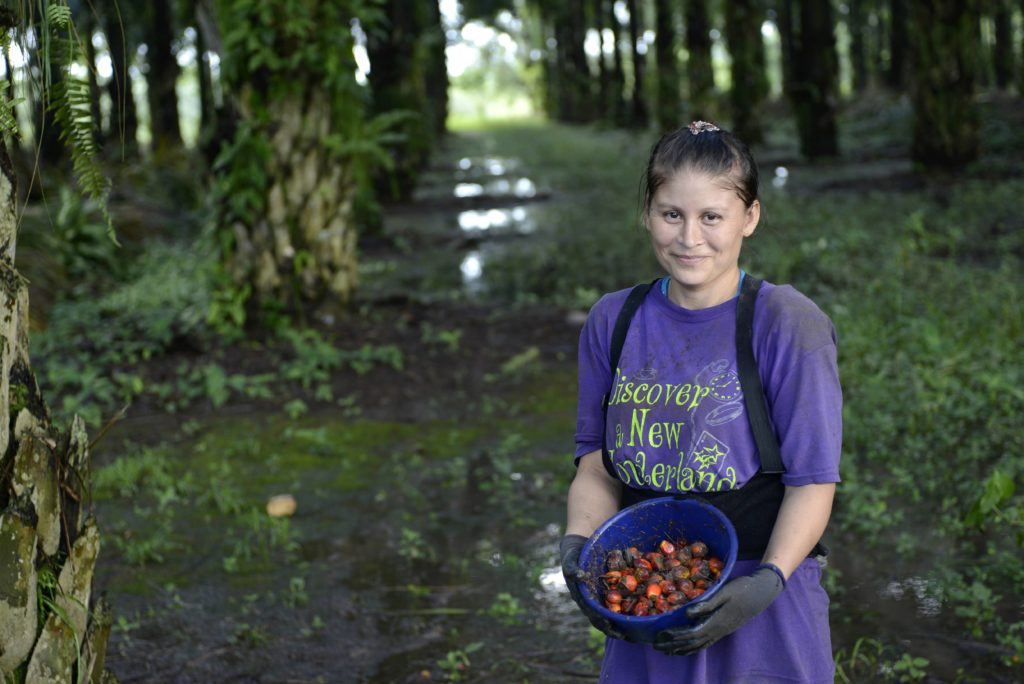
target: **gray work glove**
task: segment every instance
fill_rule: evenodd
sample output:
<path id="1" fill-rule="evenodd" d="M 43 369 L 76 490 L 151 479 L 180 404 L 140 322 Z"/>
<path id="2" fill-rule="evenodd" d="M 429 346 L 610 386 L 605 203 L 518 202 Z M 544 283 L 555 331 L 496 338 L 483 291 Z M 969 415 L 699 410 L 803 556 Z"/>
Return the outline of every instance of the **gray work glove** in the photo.
<path id="1" fill-rule="evenodd" d="M 688 655 L 706 647 L 737 630 L 745 623 L 768 607 L 785 586 L 781 573 L 766 565 L 758 568 L 753 574 L 736 578 L 728 582 L 715 594 L 706 601 L 700 602 L 687 609 L 687 616 L 692 619 L 706 618 L 691 626 L 671 628 L 661 631 L 656 637 L 653 647 L 670 655 Z"/>
<path id="2" fill-rule="evenodd" d="M 581 611 L 588 618 L 592 625 L 605 634 L 614 638 L 625 639 L 624 635 L 616 629 L 608 619 L 600 614 L 585 602 L 578 584 L 583 574 L 578 564 L 580 553 L 588 538 L 581 535 L 570 534 L 563 537 L 560 544 L 560 555 L 561 567 L 570 595 Z"/>

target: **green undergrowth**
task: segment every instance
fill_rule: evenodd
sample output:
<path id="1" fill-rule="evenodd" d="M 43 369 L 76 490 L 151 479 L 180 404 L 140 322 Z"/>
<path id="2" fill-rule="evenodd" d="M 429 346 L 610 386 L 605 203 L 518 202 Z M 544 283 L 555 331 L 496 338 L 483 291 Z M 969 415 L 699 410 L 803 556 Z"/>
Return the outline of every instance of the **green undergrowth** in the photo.
<path id="1" fill-rule="evenodd" d="M 198 245 L 153 243 L 112 287 L 98 294 L 58 300 L 49 311 L 47 327 L 32 336 L 34 365 L 44 396 L 51 398 L 53 412 L 64 421 L 77 412 L 94 431 L 122 407 L 142 399 L 171 414 L 198 404 L 219 408 L 233 399 L 272 401 L 293 386 L 309 392 L 313 401 L 346 407 L 347 396 L 335 396 L 330 383 L 332 374 L 346 368 L 362 375 L 379 366 L 402 370 L 404 360 L 401 350 L 390 344 L 356 346 L 335 340 L 313 328 L 301 328 L 282 317 L 266 343 L 221 337 L 209 322 L 213 292 L 211 257 Z M 234 342 L 251 348 L 262 344 L 270 361 L 260 368 L 232 370 L 229 359 Z M 300 415 L 309 410 L 305 402 L 296 399 L 285 411 Z"/>

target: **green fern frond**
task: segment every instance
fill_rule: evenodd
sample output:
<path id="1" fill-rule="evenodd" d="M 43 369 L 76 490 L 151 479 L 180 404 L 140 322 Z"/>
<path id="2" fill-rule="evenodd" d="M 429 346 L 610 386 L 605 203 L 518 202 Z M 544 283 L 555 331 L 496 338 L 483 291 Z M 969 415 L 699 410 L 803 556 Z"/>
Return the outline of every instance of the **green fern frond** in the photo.
<path id="1" fill-rule="evenodd" d="M 110 181 L 103 173 L 98 161 L 99 150 L 94 135 L 94 123 L 91 112 L 91 96 L 88 83 L 73 77 L 68 67 L 72 62 L 75 50 L 74 41 L 54 38 L 53 46 L 62 58 L 60 62 L 64 78 L 50 88 L 50 107 L 61 130 L 60 137 L 71 153 L 73 171 L 83 191 L 97 203 L 106 224 L 108 236 L 114 244 L 120 246 L 108 208 Z"/>
<path id="2" fill-rule="evenodd" d="M 60 31 L 69 30 L 72 20 L 72 13 L 69 5 L 61 3 L 51 4 L 46 6 L 45 13 L 46 21 L 51 25 L 51 29 Z"/>
<path id="3" fill-rule="evenodd" d="M 20 97 L 8 100 L 5 98 L 0 100 L 0 133 L 16 136 L 19 131 L 17 119 L 14 111 L 18 104 L 24 101 L 25 98 Z"/>

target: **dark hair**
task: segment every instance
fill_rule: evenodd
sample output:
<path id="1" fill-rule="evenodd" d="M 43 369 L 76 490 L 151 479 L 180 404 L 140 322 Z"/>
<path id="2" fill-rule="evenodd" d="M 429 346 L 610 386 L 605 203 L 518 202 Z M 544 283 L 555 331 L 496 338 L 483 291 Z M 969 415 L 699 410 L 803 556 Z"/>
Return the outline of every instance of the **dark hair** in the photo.
<path id="1" fill-rule="evenodd" d="M 652 147 L 645 175 L 641 183 L 642 210 L 645 215 L 650 208 L 655 193 L 666 180 L 679 171 L 685 169 L 702 172 L 716 178 L 726 178 L 743 203 L 749 208 L 758 197 L 759 176 L 757 166 L 746 144 L 727 130 L 707 127 L 694 134 L 691 123 L 665 135 Z"/>

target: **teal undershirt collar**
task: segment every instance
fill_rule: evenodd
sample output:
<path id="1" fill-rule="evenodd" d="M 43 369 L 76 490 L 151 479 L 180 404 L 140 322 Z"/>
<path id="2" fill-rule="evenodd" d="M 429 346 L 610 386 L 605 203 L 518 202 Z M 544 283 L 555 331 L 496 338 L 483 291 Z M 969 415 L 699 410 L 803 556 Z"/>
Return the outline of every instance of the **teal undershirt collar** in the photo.
<path id="1" fill-rule="evenodd" d="M 670 281 L 670 276 L 665 276 L 661 282 L 661 290 L 664 296 L 668 297 L 668 289 Z M 737 298 L 740 294 L 742 286 L 743 281 L 745 277 L 745 271 L 741 270 L 741 274 L 738 285 L 736 294 Z"/>

